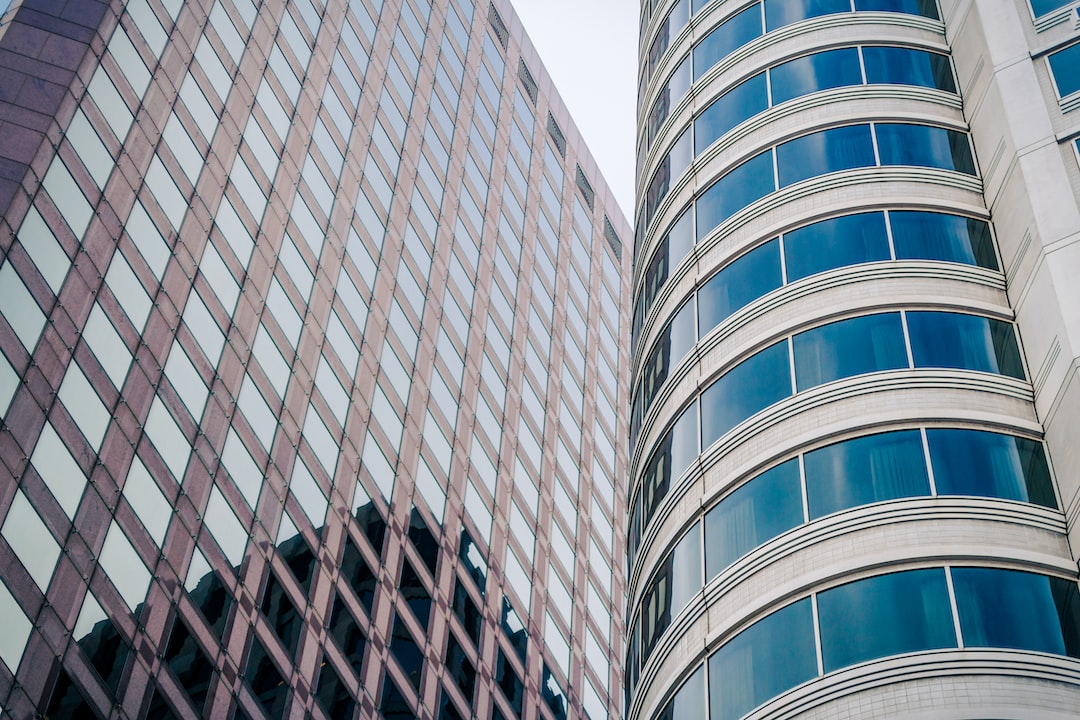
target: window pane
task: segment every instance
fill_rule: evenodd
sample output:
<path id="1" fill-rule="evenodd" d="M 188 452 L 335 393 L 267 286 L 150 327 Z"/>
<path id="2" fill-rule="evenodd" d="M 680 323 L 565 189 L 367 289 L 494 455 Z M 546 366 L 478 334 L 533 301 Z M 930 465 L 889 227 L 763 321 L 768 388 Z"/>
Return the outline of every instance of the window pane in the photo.
<path id="1" fill-rule="evenodd" d="M 710 581 L 739 558 L 767 541 L 804 522 L 798 459 L 792 459 L 759 475 L 726 497 L 705 515 L 704 525 L 705 541 L 706 582 Z"/>
<path id="2" fill-rule="evenodd" d="M 1042 444 L 1035 441 L 991 432 L 959 429 L 930 429 L 927 434 L 936 487 L 938 495 L 969 495 L 1000 498 L 1034 503 L 1052 508 L 1057 507 Z"/>
<path id="3" fill-rule="evenodd" d="M 831 269 L 862 263 L 891 259 L 883 212 L 875 212 L 844 216 L 815 223 L 783 235 L 784 254 L 789 282 Z"/>
<path id="4" fill-rule="evenodd" d="M 696 207 L 697 225 L 697 239 L 700 240 L 712 230 L 738 211 L 775 190 L 771 151 L 765 151 L 745 162 L 721 178 L 699 196 Z"/>
<path id="5" fill-rule="evenodd" d="M 643 527 L 647 525 L 656 507 L 666 494 L 672 481 L 681 476 L 698 454 L 697 406 L 693 403 L 685 410 L 659 445 L 647 467 L 643 478 L 642 499 Z"/>
<path id="6" fill-rule="evenodd" d="M 776 239 L 771 241 L 747 253 L 734 261 L 705 283 L 698 291 L 698 311 L 699 333 L 701 337 L 717 326 L 733 313 L 782 284 L 779 243 Z"/>
<path id="7" fill-rule="evenodd" d="M 1073 45 L 1048 56 L 1048 61 L 1060 96 L 1063 97 L 1080 90 L 1080 44 Z"/>
<path id="8" fill-rule="evenodd" d="M 775 612 L 743 631 L 711 656 L 708 661 L 709 683 L 710 720 L 735 720 L 771 698 L 818 675 L 811 600 L 806 598 Z"/>
<path id="9" fill-rule="evenodd" d="M 926 311 L 907 313 L 913 359 L 916 367 L 955 368 L 1002 374 L 1021 379 L 1025 377 L 1014 330 L 1011 324 L 973 315 Z"/>
<path id="10" fill-rule="evenodd" d="M 709 69 L 735 50 L 762 34 L 760 6 L 756 2 L 732 17 L 711 31 L 693 50 L 694 78 L 699 78 Z"/>
<path id="11" fill-rule="evenodd" d="M 695 144 L 695 155 L 699 154 L 714 142 L 739 124 L 769 107 L 767 83 L 765 73 L 760 73 L 739 84 L 719 97 L 706 108 L 694 122 Z"/>
<path id="12" fill-rule="evenodd" d="M 781 341 L 757 353 L 733 368 L 703 392 L 701 398 L 702 430 L 702 448 L 707 447 L 736 425 L 761 410 L 778 401 L 791 395 L 790 369 L 786 341 Z"/>
<path id="13" fill-rule="evenodd" d="M 858 50 L 854 48 L 845 48 L 818 53 L 795 59 L 779 65 L 770 70 L 771 79 L 772 101 L 774 105 L 814 92 L 831 88 L 862 84 L 862 74 L 860 66 Z"/>
<path id="14" fill-rule="evenodd" d="M 813 519 L 841 510 L 886 500 L 929 495 L 930 489 L 920 433 L 916 429 L 872 435 L 835 444 L 807 453 L 804 458 L 809 516 Z"/>
<path id="15" fill-rule="evenodd" d="M 668 556 L 650 583 L 642 602 L 642 663 L 648 657 L 659 638 L 692 597 L 703 588 L 701 569 L 701 524 L 695 524 Z"/>
<path id="16" fill-rule="evenodd" d="M 823 660 L 826 673 L 868 660 L 917 651 L 955 647 L 956 641 L 944 570 L 935 568 L 877 576 L 824 591 L 818 595 L 818 606 Z"/>
<path id="17" fill-rule="evenodd" d="M 896 313 L 885 313 L 843 320 L 794 335 L 793 342 L 797 390 L 801 391 L 839 379 L 872 372 L 908 367 L 900 315 Z"/>
<path id="18" fill-rule="evenodd" d="M 1070 586 L 1071 599 L 1059 606 L 1051 585 L 1054 579 L 1026 572 L 992 568 L 953 568 L 952 574 L 961 626 L 965 646 L 1011 648 L 1046 652 L 1061 655 L 1067 654 L 1062 620 L 1075 629 L 1077 616 L 1076 584 L 1059 581 Z M 1066 612 L 1059 618 L 1059 607 Z M 1074 645 L 1071 655 L 1077 653 Z"/>
<path id="19" fill-rule="evenodd" d="M 833 172 L 876 165 L 869 125 L 854 125 L 817 132 L 782 144 L 776 148 L 779 185 L 785 187 L 799 181 Z"/>
<path id="20" fill-rule="evenodd" d="M 1072 4 L 1072 0 L 1029 0 L 1036 19 L 1037 18 L 1050 13 L 1054 11 Z"/>
<path id="21" fill-rule="evenodd" d="M 705 666 L 701 665 L 684 683 L 656 720 L 681 720 L 685 718 L 691 718 L 700 717 L 705 704 Z"/>
<path id="22" fill-rule="evenodd" d="M 934 88 L 949 92 L 957 92 L 949 59 L 943 55 L 923 51 L 892 47 L 863 47 L 867 84 L 900 84 Z"/>
<path id="23" fill-rule="evenodd" d="M 988 224 L 980 220 L 938 213 L 914 211 L 891 211 L 889 215 L 897 259 L 927 259 L 976 265 L 994 270 L 998 268 Z"/>
<path id="24" fill-rule="evenodd" d="M 907 165 L 938 168 L 974 175 L 975 169 L 967 134 L 941 128 L 904 124 L 877 124 L 876 128 L 881 165 Z"/>
<path id="25" fill-rule="evenodd" d="M 923 16 L 934 19 L 939 19 L 935 0 L 855 0 L 855 10 L 860 11 L 878 11 L 897 12 Z"/>
<path id="26" fill-rule="evenodd" d="M 770 31 L 807 18 L 815 17 L 827 14 L 849 12 L 851 8 L 850 0 L 765 0 L 766 32 Z"/>

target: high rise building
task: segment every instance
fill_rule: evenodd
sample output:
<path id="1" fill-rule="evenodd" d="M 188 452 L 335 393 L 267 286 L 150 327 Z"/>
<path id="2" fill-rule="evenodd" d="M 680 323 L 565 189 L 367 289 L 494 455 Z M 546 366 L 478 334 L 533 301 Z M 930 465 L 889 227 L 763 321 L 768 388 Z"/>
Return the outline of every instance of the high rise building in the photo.
<path id="1" fill-rule="evenodd" d="M 1078 593 L 1080 486 L 1078 361 L 1080 354 L 1080 166 L 1080 20 L 1074 0 L 674 0 L 642 3 L 638 219 L 635 247 L 628 602 L 627 718 L 1069 718 L 1080 710 L 1080 599 Z"/>
<path id="2" fill-rule="evenodd" d="M 12 718 L 520 718 L 617 717 L 622 705 L 624 526 L 629 348 L 629 229 L 507 0 L 70 0 L 13 0 L 0 18 L 0 654 L 0 714 Z"/>

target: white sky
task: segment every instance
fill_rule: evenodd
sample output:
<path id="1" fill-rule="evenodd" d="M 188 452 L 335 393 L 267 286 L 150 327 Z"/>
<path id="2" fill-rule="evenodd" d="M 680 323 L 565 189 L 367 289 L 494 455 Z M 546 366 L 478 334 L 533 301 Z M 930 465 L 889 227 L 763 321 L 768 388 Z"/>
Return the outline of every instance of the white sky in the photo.
<path id="1" fill-rule="evenodd" d="M 630 219 L 633 215 L 635 102 L 636 86 L 638 0 L 512 0 L 516 10 L 566 105 L 623 210 Z"/>

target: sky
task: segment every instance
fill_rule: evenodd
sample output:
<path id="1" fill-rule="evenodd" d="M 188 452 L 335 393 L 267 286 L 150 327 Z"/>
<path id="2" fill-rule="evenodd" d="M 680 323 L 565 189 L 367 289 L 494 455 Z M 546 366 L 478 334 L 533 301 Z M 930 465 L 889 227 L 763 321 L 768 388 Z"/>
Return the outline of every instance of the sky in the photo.
<path id="1" fill-rule="evenodd" d="M 635 169 L 634 150 L 638 0 L 512 0 L 518 15 L 614 194 L 627 217 L 632 219 Z"/>

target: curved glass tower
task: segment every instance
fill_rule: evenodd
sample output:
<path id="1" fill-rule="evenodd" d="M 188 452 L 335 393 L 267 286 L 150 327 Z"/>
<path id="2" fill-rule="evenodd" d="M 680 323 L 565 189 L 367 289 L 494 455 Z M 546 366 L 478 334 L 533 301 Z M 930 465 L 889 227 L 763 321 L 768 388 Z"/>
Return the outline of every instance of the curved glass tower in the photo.
<path id="1" fill-rule="evenodd" d="M 1077 330 L 1063 309 L 1070 303 L 1061 280 L 1075 264 L 1054 253 L 1076 241 L 1064 228 L 1080 194 L 1074 144 L 1080 123 L 1068 115 L 1076 100 L 1072 3 L 1001 2 L 992 11 L 975 3 L 928 0 L 664 0 L 642 4 L 629 484 L 627 718 L 1072 717 L 1080 705 L 1080 608 L 1071 520 L 1077 516 L 1074 461 L 1059 407 L 1075 407 L 1067 371 Z M 1030 264 L 1058 273 L 1057 288 Z M 1064 205 L 1044 207 L 1043 193 Z"/>

